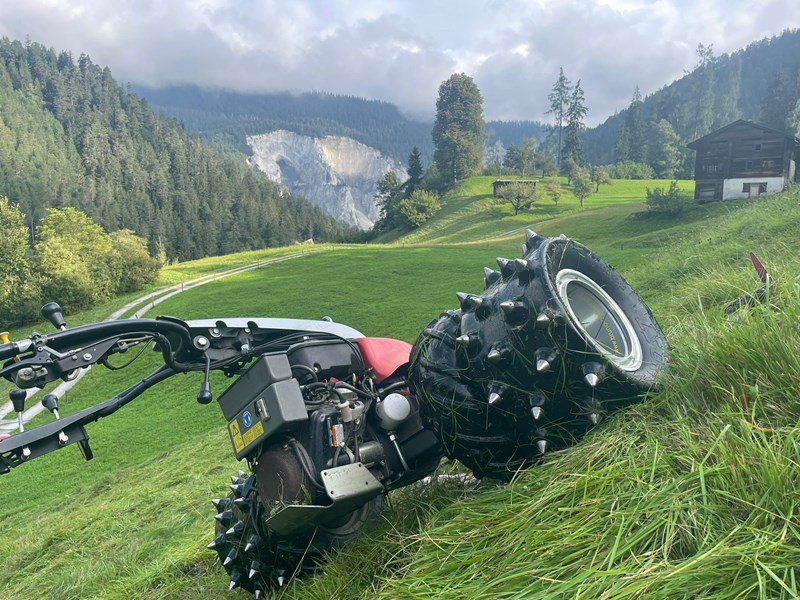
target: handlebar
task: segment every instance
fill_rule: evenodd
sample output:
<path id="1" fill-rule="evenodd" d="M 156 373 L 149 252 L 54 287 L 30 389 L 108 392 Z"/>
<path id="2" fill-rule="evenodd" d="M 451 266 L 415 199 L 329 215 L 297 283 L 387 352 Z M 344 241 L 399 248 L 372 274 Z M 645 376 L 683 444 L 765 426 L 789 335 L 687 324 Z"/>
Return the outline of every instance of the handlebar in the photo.
<path id="1" fill-rule="evenodd" d="M 31 338 L 0 345 L 0 361 L 16 357 L 29 351 L 36 345 L 46 345 L 55 350 L 60 350 L 72 346 L 95 342 L 99 336 L 110 337 L 135 332 L 157 333 L 166 336 L 171 342 L 176 353 L 187 348 L 192 344 L 189 330 L 186 324 L 176 319 L 158 318 L 160 319 L 133 319 L 101 322 L 73 328 L 46 335 L 37 335 Z"/>

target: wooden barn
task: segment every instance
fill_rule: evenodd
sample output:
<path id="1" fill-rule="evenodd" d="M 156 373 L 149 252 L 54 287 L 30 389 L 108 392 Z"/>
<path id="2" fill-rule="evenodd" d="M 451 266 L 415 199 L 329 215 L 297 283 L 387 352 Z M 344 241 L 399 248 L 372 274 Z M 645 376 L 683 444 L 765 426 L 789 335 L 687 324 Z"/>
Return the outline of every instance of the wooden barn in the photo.
<path id="1" fill-rule="evenodd" d="M 800 139 L 750 121 L 738 120 L 690 143 L 688 147 L 696 151 L 695 174 L 695 199 L 701 202 L 721 200 L 750 198 L 782 191 L 789 183 L 800 181 Z"/>

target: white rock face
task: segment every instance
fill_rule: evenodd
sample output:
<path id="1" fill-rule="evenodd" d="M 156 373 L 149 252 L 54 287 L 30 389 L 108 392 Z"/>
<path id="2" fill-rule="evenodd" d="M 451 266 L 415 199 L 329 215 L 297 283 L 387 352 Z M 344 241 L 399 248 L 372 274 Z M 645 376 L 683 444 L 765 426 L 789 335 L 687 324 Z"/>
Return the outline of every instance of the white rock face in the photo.
<path id="1" fill-rule="evenodd" d="M 246 137 L 253 154 L 249 161 L 274 181 L 286 187 L 291 193 L 304 197 L 338 220 L 352 224 L 361 229 L 370 229 L 379 216 L 374 198 L 377 182 L 390 171 L 394 171 L 400 181 L 404 181 L 407 176 L 402 166 L 392 159 L 384 156 L 377 150 L 347 137 L 326 136 L 320 139 L 283 130 Z"/>

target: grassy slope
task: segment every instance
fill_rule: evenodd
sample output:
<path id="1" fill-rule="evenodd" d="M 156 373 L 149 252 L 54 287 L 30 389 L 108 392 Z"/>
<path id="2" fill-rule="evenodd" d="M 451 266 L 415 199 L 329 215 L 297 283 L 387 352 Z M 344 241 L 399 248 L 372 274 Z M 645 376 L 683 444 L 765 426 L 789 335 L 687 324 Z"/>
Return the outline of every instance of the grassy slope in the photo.
<path id="1" fill-rule="evenodd" d="M 799 193 L 795 192 L 734 210 L 734 205 L 701 206 L 676 224 L 653 218 L 630 220 L 630 206 L 616 206 L 590 214 L 569 214 L 540 226 L 541 231 L 575 236 L 622 269 L 652 305 L 677 349 L 673 379 L 662 397 L 612 419 L 575 449 L 559 453 L 509 486 L 486 484 L 475 490 L 434 486 L 422 491 L 394 494 L 384 523 L 328 563 L 324 576 L 289 586 L 284 598 L 673 597 L 789 597 L 798 590 L 793 567 L 798 564 L 797 425 L 800 408 L 793 390 L 800 372 L 797 324 L 800 319 L 793 272 L 800 261 L 783 246 L 800 227 Z M 96 460 L 83 464 L 72 447 L 0 479 L 0 597 L 211 598 L 225 596 L 226 577 L 203 548 L 210 533 L 210 497 L 221 494 L 234 464 L 216 408 L 195 405 L 196 376 L 169 381 L 111 419 L 91 428 Z M 244 313 L 317 318 L 325 313 L 373 334 L 412 339 L 429 319 L 454 303 L 453 291 L 480 289 L 480 267 L 492 264 L 494 255 L 517 255 L 520 235 L 490 242 L 452 247 L 343 249 L 250 272 L 194 290 L 164 303 L 160 312 L 190 317 Z M 785 312 L 759 314 L 734 327 L 719 319 L 715 303 L 754 283 L 744 266 L 751 247 L 778 267 L 782 293 L 776 300 Z M 94 373 L 71 394 L 69 411 L 100 400 L 142 372 Z M 701 305 L 709 318 L 697 318 Z"/>
<path id="2" fill-rule="evenodd" d="M 377 242 L 396 242 L 404 244 L 433 243 L 455 243 L 493 238 L 504 233 L 518 230 L 534 223 L 582 210 L 579 203 L 567 185 L 566 178 L 558 178 L 564 188 L 564 194 L 557 206 L 547 197 L 542 198 L 529 210 L 515 216 L 510 206 L 497 204 L 492 198 L 492 183 L 497 177 L 473 177 L 460 182 L 442 198 L 442 210 L 422 227 L 415 231 L 407 233 L 392 232 L 378 238 Z M 615 180 L 612 185 L 601 186 L 599 192 L 586 199 L 584 212 L 617 205 L 640 204 L 644 200 L 647 187 L 668 187 L 670 182 L 663 180 Z M 693 190 L 693 181 L 680 181 L 680 189 Z"/>

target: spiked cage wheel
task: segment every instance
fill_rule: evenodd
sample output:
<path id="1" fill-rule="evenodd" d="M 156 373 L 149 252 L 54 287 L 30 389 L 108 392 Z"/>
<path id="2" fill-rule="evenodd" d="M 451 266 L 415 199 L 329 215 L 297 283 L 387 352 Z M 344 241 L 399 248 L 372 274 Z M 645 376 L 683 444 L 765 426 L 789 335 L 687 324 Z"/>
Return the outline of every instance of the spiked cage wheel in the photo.
<path id="1" fill-rule="evenodd" d="M 609 412 L 639 400 L 657 385 L 657 376 L 667 364 L 667 341 L 647 306 L 620 274 L 582 245 L 564 237 L 546 238 L 527 230 L 522 259 L 496 259 L 501 270 L 484 269 L 484 291 L 480 294 L 457 293 L 461 309 L 449 311 L 429 324 L 413 346 L 408 382 L 419 403 L 424 424 L 438 434 L 446 454 L 472 468 L 476 475 L 507 478 L 548 451 L 572 445 Z"/>
<path id="2" fill-rule="evenodd" d="M 207 547 L 215 552 L 230 578 L 229 589 L 241 588 L 261 598 L 266 590 L 282 586 L 297 574 L 313 570 L 315 563 L 324 552 L 341 544 L 355 536 L 364 525 L 376 519 L 383 506 L 383 497 L 379 496 L 358 509 L 332 523 L 291 536 L 279 536 L 267 530 L 265 523 L 272 509 L 281 504 L 293 503 L 302 504 L 308 497 L 313 486 L 288 445 L 284 444 L 265 450 L 255 464 L 254 473 L 247 473 L 241 470 L 231 478 L 231 491 L 227 497 L 211 500 L 217 512 L 215 519 L 215 538 Z"/>

